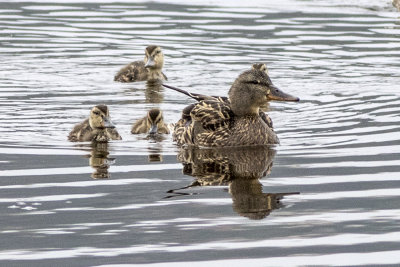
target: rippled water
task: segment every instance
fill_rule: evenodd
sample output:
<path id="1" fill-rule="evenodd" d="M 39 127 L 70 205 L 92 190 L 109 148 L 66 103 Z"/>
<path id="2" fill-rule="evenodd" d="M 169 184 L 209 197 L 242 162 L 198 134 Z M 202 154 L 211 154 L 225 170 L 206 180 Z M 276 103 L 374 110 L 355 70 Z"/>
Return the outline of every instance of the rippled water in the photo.
<path id="1" fill-rule="evenodd" d="M 38 1 L 0 1 L 0 193 L 0 266 L 89 266 L 154 263 L 158 266 L 196 265 L 271 266 L 399 264 L 400 240 L 399 213 L 400 175 L 400 15 L 389 1 L 279 1 L 275 4 L 257 1 L 154 2 L 112 1 Z M 113 82 L 113 76 L 125 63 L 143 58 L 144 48 L 151 43 L 161 45 L 166 56 L 164 71 L 169 78 L 169 84 L 205 94 L 225 95 L 234 79 L 254 62 L 267 62 L 272 81 L 283 90 L 301 98 L 300 103 L 271 103 L 270 115 L 282 144 L 273 148 L 227 151 L 179 151 L 169 136 L 158 142 L 129 134 L 131 124 L 153 106 L 162 108 L 167 122 L 177 121 L 184 106 L 194 101 L 178 93 L 164 89 L 147 88 L 146 83 L 122 84 Z M 91 106 L 106 103 L 123 139 L 98 146 L 68 143 L 65 139 L 73 126 L 87 116 Z"/>

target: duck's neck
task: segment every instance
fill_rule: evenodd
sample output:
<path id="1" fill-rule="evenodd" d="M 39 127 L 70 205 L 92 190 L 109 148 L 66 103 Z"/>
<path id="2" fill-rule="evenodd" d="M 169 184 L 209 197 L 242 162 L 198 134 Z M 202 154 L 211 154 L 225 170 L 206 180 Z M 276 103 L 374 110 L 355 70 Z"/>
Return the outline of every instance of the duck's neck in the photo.
<path id="1" fill-rule="evenodd" d="M 259 112 L 259 107 L 257 106 L 248 105 L 241 102 L 231 102 L 231 108 L 233 112 L 235 115 L 240 117 L 243 116 L 253 117 L 254 116 L 258 116 Z"/>
<path id="2" fill-rule="evenodd" d="M 149 68 L 148 71 L 148 78 L 151 79 L 155 79 L 160 77 L 162 72 L 161 69 L 157 68 Z"/>

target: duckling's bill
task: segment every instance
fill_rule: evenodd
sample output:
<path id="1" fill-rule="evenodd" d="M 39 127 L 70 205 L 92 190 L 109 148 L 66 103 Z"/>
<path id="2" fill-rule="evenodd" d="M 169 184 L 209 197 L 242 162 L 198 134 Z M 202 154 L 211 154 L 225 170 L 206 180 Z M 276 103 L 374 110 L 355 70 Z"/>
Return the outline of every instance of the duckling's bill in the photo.
<path id="1" fill-rule="evenodd" d="M 156 124 L 152 124 L 150 129 L 148 133 L 148 134 L 152 135 L 157 134 L 158 128 Z"/>
<path id="2" fill-rule="evenodd" d="M 103 122 L 104 128 L 115 128 L 115 126 L 112 121 L 108 118 L 104 118 Z"/>
<path id="3" fill-rule="evenodd" d="M 151 68 L 155 66 L 155 63 L 154 58 L 150 57 L 149 56 L 148 60 L 145 65 L 145 68 Z"/>

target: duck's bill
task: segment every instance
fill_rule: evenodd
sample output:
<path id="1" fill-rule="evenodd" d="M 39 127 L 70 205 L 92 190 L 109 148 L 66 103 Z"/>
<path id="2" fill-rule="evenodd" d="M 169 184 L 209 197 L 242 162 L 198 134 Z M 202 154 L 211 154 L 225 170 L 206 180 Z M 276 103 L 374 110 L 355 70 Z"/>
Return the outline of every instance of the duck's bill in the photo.
<path id="1" fill-rule="evenodd" d="M 145 64 L 145 68 L 149 68 L 154 67 L 155 63 L 153 58 L 151 57 L 149 57 L 147 63 Z"/>
<path id="2" fill-rule="evenodd" d="M 115 128 L 115 126 L 110 119 L 104 119 L 104 128 Z"/>
<path id="3" fill-rule="evenodd" d="M 150 135 L 155 134 L 156 134 L 158 129 L 157 125 L 152 125 L 149 131 L 149 133 Z"/>
<path id="4" fill-rule="evenodd" d="M 297 102 L 300 100 L 299 98 L 286 93 L 285 93 L 276 87 L 274 86 L 270 86 L 270 91 L 268 96 L 269 100 L 278 101 L 288 101 Z"/>

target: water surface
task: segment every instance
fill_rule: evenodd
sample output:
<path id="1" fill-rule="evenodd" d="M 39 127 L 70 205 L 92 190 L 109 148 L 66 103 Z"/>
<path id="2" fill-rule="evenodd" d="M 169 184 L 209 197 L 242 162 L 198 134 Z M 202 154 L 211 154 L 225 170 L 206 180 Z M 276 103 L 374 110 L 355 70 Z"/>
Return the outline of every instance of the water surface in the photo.
<path id="1" fill-rule="evenodd" d="M 187 265 L 278 266 L 399 264 L 400 236 L 399 220 L 400 128 L 400 23 L 399 14 L 389 1 L 302 1 L 286 0 L 272 5 L 263 1 L 229 2 L 219 1 L 185 2 L 79 1 L 38 1 L 0 1 L 0 192 L 1 228 L 0 263 L 6 266 L 93 266 L 153 263 L 157 266 Z M 180 151 L 168 136 L 160 142 L 129 134 L 131 124 L 153 107 L 161 107 L 167 122 L 176 122 L 183 108 L 194 101 L 174 91 L 150 88 L 144 82 L 125 84 L 113 82 L 113 75 L 126 63 L 143 58 L 144 48 L 150 44 L 162 45 L 165 56 L 165 72 L 171 85 L 206 94 L 225 95 L 234 79 L 255 62 L 266 62 L 273 83 L 283 90 L 301 98 L 300 103 L 271 103 L 269 114 L 281 141 L 281 146 L 242 151 Z M 66 138 L 73 126 L 86 118 L 91 107 L 100 103 L 107 104 L 123 140 L 99 146 L 69 143 Z"/>

